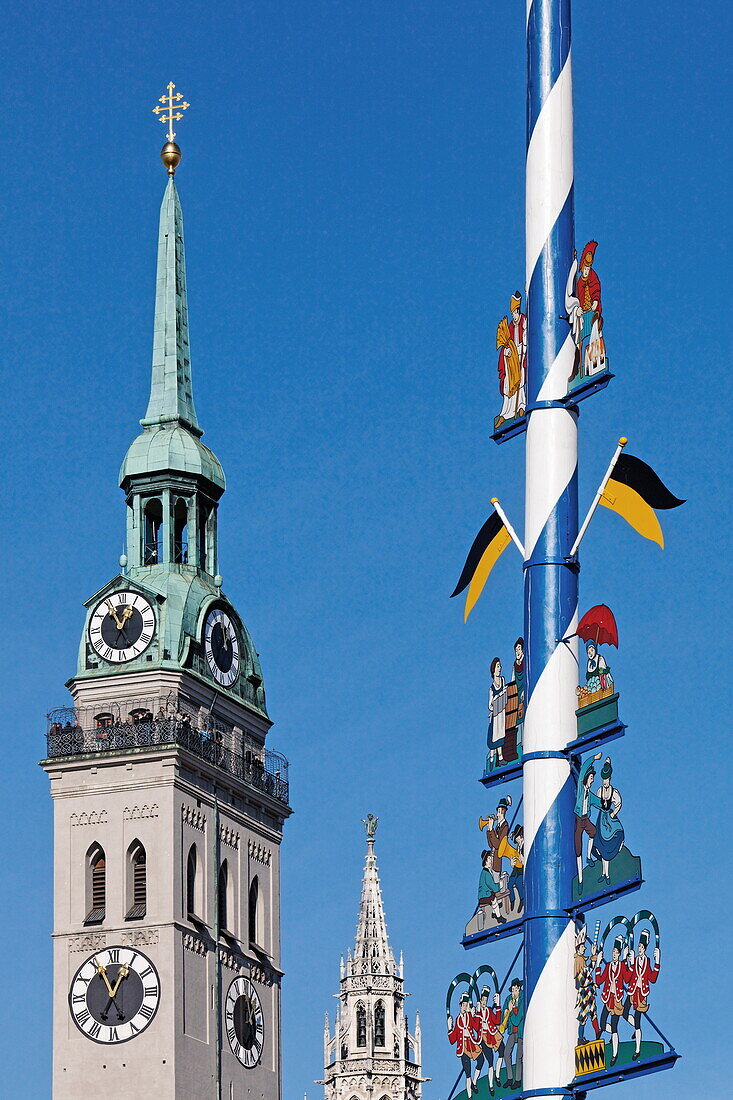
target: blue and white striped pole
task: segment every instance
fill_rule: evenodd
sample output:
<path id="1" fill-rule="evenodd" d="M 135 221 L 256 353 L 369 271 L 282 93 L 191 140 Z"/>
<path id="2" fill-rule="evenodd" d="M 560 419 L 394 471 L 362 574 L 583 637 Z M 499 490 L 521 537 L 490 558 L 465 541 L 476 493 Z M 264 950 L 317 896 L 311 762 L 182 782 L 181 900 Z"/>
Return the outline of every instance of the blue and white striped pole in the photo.
<path id="1" fill-rule="evenodd" d="M 574 1050 L 577 1034 L 573 972 L 574 924 L 564 911 L 570 900 L 574 863 L 573 832 L 574 786 L 564 749 L 576 736 L 577 641 L 562 643 L 577 625 L 578 574 L 567 562 L 577 531 L 577 416 L 563 404 L 575 351 L 569 324 L 565 320 L 565 289 L 574 249 L 573 168 L 573 126 L 570 33 L 570 0 L 527 0 L 527 48 L 528 70 L 526 188 L 526 266 L 528 297 L 527 352 L 528 418 L 526 437 L 525 560 L 525 636 L 527 660 L 527 693 L 523 764 L 526 906 L 525 929 L 525 1008 L 523 1095 L 537 1097 L 571 1096 L 568 1085 L 574 1076 Z"/>

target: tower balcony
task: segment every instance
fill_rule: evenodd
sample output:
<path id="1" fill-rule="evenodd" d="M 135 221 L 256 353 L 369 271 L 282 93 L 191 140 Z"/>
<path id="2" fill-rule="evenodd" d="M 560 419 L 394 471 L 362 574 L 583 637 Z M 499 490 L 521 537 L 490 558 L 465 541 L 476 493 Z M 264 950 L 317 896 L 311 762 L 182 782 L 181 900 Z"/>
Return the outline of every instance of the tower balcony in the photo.
<path id="1" fill-rule="evenodd" d="M 266 748 L 241 729 L 227 725 L 203 708 L 197 708 L 181 697 L 172 693 L 164 698 L 113 701 L 91 707 L 69 707 L 53 709 L 47 716 L 47 759 L 108 755 L 159 748 L 180 748 L 288 806 L 289 793 L 288 760 L 279 753 Z"/>

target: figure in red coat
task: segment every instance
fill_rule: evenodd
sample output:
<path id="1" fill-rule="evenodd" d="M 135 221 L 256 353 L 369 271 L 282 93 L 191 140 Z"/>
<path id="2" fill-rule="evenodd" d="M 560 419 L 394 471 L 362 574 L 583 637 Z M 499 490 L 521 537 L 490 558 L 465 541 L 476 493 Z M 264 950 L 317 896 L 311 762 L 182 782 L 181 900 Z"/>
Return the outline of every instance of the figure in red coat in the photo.
<path id="1" fill-rule="evenodd" d="M 455 1022 L 449 1014 L 447 1019 L 448 1039 L 456 1048 L 456 1055 L 460 1059 L 466 1082 L 466 1093 L 469 1100 L 476 1086 L 484 1058 L 481 1048 L 481 1020 L 472 1008 L 468 994 L 463 993 L 460 998 L 460 1010 Z"/>
<path id="2" fill-rule="evenodd" d="M 618 1055 L 618 1022 L 625 1012 L 624 1004 L 625 984 L 625 969 L 624 962 L 628 949 L 625 945 L 621 936 L 617 936 L 613 945 L 611 962 L 606 962 L 599 953 L 591 956 L 596 965 L 594 978 L 596 985 L 600 986 L 603 1005 L 600 1021 L 600 1030 L 611 1032 L 612 1054 L 611 1066 L 615 1065 Z"/>
<path id="3" fill-rule="evenodd" d="M 654 967 L 646 954 L 650 936 L 645 928 L 640 934 L 637 953 L 634 958 L 633 950 L 624 964 L 624 978 L 628 992 L 624 1010 L 625 1019 L 634 1027 L 635 1050 L 632 1060 L 639 1060 L 642 1034 L 641 1025 L 643 1016 L 648 1010 L 649 1005 L 648 1001 L 651 984 L 657 981 L 660 970 L 660 952 L 657 946 L 654 950 Z"/>
<path id="4" fill-rule="evenodd" d="M 489 1004 L 491 995 L 489 987 L 484 986 L 481 991 L 481 996 L 476 1012 L 476 1018 L 480 1026 L 480 1034 L 479 1038 L 482 1055 L 488 1066 L 488 1084 L 490 1096 L 494 1096 L 494 1052 L 498 1054 L 496 1072 L 497 1080 L 500 1073 L 504 1051 L 504 1045 L 500 1028 L 502 1020 L 500 997 L 498 992 L 494 994 L 493 1003 Z"/>
<path id="5" fill-rule="evenodd" d="M 607 367 L 605 344 L 603 334 L 603 318 L 600 280 L 593 266 L 597 242 L 592 240 L 583 248 L 579 265 L 574 258 L 569 276 L 566 291 L 566 306 L 576 348 L 576 352 L 571 380 L 579 373 L 583 377 L 592 375 Z"/>

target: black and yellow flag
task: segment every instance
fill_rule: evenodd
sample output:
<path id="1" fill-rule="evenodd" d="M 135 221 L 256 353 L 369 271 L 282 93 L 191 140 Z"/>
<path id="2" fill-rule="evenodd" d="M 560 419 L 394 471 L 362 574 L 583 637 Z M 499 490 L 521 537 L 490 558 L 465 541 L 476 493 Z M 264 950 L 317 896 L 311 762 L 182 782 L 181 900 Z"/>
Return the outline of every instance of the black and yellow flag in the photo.
<path id="1" fill-rule="evenodd" d="M 460 577 L 451 598 L 461 593 L 468 587 L 464 611 L 464 623 L 481 594 L 490 573 L 499 557 L 511 542 L 511 538 L 503 521 L 497 513 L 493 512 L 478 533 L 470 549 Z"/>
<path id="2" fill-rule="evenodd" d="M 667 510 L 683 505 L 685 501 L 674 496 L 651 467 L 633 455 L 622 453 L 617 460 L 600 500 L 601 505 L 617 512 L 642 536 L 664 547 L 664 537 L 655 510 Z"/>

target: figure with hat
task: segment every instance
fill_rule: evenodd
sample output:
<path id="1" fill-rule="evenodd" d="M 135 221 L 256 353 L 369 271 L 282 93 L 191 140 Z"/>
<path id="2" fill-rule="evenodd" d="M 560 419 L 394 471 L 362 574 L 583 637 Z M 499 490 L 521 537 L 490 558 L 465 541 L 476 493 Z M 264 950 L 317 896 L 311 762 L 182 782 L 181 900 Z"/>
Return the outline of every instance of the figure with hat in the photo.
<path id="1" fill-rule="evenodd" d="M 603 325 L 601 287 L 600 279 L 593 267 L 598 242 L 590 240 L 582 251 L 579 265 L 576 257 L 571 267 L 566 290 L 566 306 L 576 348 L 573 370 L 569 382 L 580 373 L 581 377 L 594 374 L 607 367 Z"/>
<path id="2" fill-rule="evenodd" d="M 598 883 L 611 884 L 609 869 L 609 862 L 616 857 L 624 843 L 625 835 L 624 829 L 618 817 L 622 804 L 622 799 L 619 792 L 611 783 L 613 771 L 610 757 L 606 757 L 601 772 L 602 782 L 597 792 L 600 806 L 596 823 L 596 833 L 592 843 L 591 854 L 602 862 L 602 873 Z"/>
<path id="3" fill-rule="evenodd" d="M 522 825 L 516 825 L 510 834 L 509 842 L 506 846 L 506 853 L 510 861 L 511 869 L 507 883 L 507 889 L 509 896 L 509 908 L 513 911 L 516 905 L 518 915 L 524 907 L 524 890 L 523 873 L 524 869 L 523 852 L 523 846 L 524 842 Z"/>
<path id="4" fill-rule="evenodd" d="M 480 1045 L 481 1025 L 471 1005 L 468 993 L 463 993 L 460 998 L 460 1009 L 455 1024 L 450 1013 L 447 1018 L 448 1039 L 456 1049 L 456 1056 L 460 1059 L 466 1082 L 466 1092 L 468 1100 L 470 1100 L 484 1060 Z"/>
<path id="5" fill-rule="evenodd" d="M 478 904 L 480 915 L 480 928 L 484 928 L 486 921 L 486 910 L 489 909 L 497 924 L 506 924 L 506 919 L 500 914 L 500 900 L 501 888 L 499 880 L 495 878 L 492 870 L 493 856 L 490 850 L 484 849 L 481 856 L 482 866 L 478 888 Z"/>
<path id="6" fill-rule="evenodd" d="M 632 950 L 624 965 L 624 979 L 628 990 L 628 994 L 624 1008 L 624 1016 L 634 1029 L 635 1051 L 632 1057 L 634 1061 L 639 1060 L 642 1035 L 642 1020 L 649 1007 L 650 984 L 657 982 L 660 970 L 660 950 L 657 945 L 654 949 L 654 967 L 647 956 L 650 935 L 647 929 L 640 931 L 636 957 Z"/>
<path id="7" fill-rule="evenodd" d="M 591 789 L 595 774 L 595 762 L 601 758 L 602 753 L 600 752 L 583 763 L 580 768 L 577 785 L 576 801 L 574 809 L 575 820 L 574 831 L 574 842 L 577 865 L 579 894 L 583 891 L 583 835 L 587 834 L 589 838 L 588 845 L 588 863 L 592 858 L 592 845 L 597 833 L 597 827 L 591 822 L 590 811 L 592 807 L 601 809 L 601 800 Z"/>
<path id="8" fill-rule="evenodd" d="M 612 1053 L 611 1066 L 615 1065 L 618 1057 L 618 1021 L 625 1013 L 624 1001 L 626 969 L 624 963 L 628 950 L 621 935 L 615 938 L 612 949 L 612 957 L 610 961 L 605 961 L 600 953 L 591 955 L 591 960 L 596 966 L 594 978 L 596 985 L 600 987 L 603 1006 L 600 1022 L 600 1032 L 608 1031 L 611 1035 Z"/>
<path id="9" fill-rule="evenodd" d="M 497 1078 L 500 1071 L 504 1049 L 504 1045 L 500 1028 L 502 1015 L 499 992 L 494 993 L 492 998 L 491 990 L 486 985 L 482 987 L 480 999 L 476 1011 L 476 1017 L 480 1025 L 480 1035 L 479 1040 L 483 1057 L 488 1067 L 487 1073 L 490 1096 L 494 1096 L 494 1054 L 498 1052 L 497 1073 Z"/>
<path id="10" fill-rule="evenodd" d="M 515 977 L 510 984 L 510 994 L 503 1005 L 502 1029 L 505 1033 L 503 1057 L 506 1063 L 507 1077 L 505 1088 L 517 1088 L 521 1082 L 523 1071 L 523 1041 L 524 1007 L 522 991 L 523 982 Z M 497 1065 L 497 1083 L 502 1084 L 499 1080 L 501 1057 Z M 512 1056 L 513 1052 L 515 1061 L 512 1066 Z"/>
<path id="11" fill-rule="evenodd" d="M 526 316 L 521 310 L 522 296 L 518 290 L 510 299 L 510 319 L 507 315 L 500 320 L 497 330 L 496 345 L 499 354 L 498 365 L 499 387 L 503 402 L 501 412 L 495 420 L 496 430 L 505 422 L 524 415 L 526 407 Z"/>
<path id="12" fill-rule="evenodd" d="M 586 925 L 582 924 L 576 932 L 575 943 L 574 968 L 574 974 L 576 989 L 576 1006 L 578 1025 L 578 1045 L 586 1043 L 585 1032 L 586 1021 L 590 1018 L 596 1039 L 600 1038 L 601 1030 L 598 1021 L 596 1009 L 596 987 L 586 951 L 587 945 L 587 932 Z M 594 966 L 598 956 L 592 956 Z"/>
<path id="13" fill-rule="evenodd" d="M 508 841 L 509 825 L 506 818 L 507 809 L 512 805 L 512 797 L 508 795 L 499 801 L 495 815 L 489 815 L 486 835 L 492 854 L 492 872 L 497 882 L 501 882 L 502 867 Z"/>

